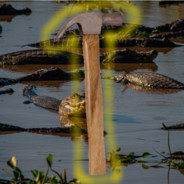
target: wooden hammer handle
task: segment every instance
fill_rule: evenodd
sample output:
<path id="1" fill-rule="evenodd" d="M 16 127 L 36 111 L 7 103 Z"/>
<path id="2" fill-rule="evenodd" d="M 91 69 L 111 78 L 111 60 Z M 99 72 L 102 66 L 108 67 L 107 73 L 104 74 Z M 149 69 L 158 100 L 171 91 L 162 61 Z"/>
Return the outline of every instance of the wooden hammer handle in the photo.
<path id="1" fill-rule="evenodd" d="M 86 105 L 87 123 L 88 129 L 89 151 L 89 174 L 92 175 L 98 175 L 105 174 L 106 172 L 105 148 L 104 143 L 103 119 L 103 109 L 102 92 L 100 76 L 100 72 L 99 41 L 99 36 L 97 35 L 84 35 L 83 38 L 83 53 L 84 57 L 85 75 L 85 91 Z"/>

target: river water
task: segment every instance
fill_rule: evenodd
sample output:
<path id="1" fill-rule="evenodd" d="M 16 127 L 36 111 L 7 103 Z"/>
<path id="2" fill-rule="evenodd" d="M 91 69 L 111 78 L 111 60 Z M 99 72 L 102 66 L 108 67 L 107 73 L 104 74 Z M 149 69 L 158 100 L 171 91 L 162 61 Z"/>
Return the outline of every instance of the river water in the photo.
<path id="1" fill-rule="evenodd" d="M 121 147 L 121 153 L 126 154 L 133 151 L 137 156 L 147 151 L 155 155 L 159 155 L 154 151 L 163 152 L 168 152 L 167 139 L 167 132 L 161 129 L 163 121 L 166 125 L 183 122 L 184 100 L 184 91 L 170 94 L 150 93 L 137 91 L 130 88 L 124 89 L 123 85 L 116 83 L 112 83 L 112 86 L 103 85 L 103 93 L 113 88 L 114 92 L 114 116 L 113 121 L 116 131 L 115 137 L 117 141 L 117 145 Z M 66 167 L 68 178 L 73 178 L 73 162 L 82 162 L 87 169 L 87 154 L 88 144 L 84 142 L 83 147 L 85 151 L 82 161 L 73 161 L 73 143 L 74 138 L 49 135 L 42 135 L 23 132 L 24 133 L 4 134 L 0 135 L 0 178 L 7 178 L 7 174 L 3 173 L 2 168 L 8 168 L 5 162 L 13 156 L 17 156 L 19 168 L 22 168 L 25 175 L 30 176 L 30 169 L 46 170 L 47 165 L 45 161 L 46 156 L 50 153 L 54 155 L 54 168 L 59 171 Z M 17 2 L 13 1 L 11 3 L 15 8 L 20 9 L 28 7 L 32 10 L 32 14 L 28 16 L 23 15 L 14 17 L 7 22 L 4 17 L 0 17 L 0 24 L 3 28 L 0 39 L 0 54 L 4 54 L 15 51 L 30 49 L 26 44 L 40 41 L 40 33 L 42 28 L 57 10 L 61 9 L 65 5 L 54 2 L 28 1 Z M 22 96 L 21 91 L 27 83 L 21 83 L 10 86 L 16 91 L 11 95 L 0 95 L 0 122 L 26 128 L 31 127 L 59 127 L 59 122 L 58 115 L 36 106 L 32 104 L 23 104 L 26 98 Z M 158 48 L 159 53 L 158 57 L 154 60 L 154 64 L 119 64 L 111 66 L 107 65 L 101 65 L 103 75 L 107 70 L 112 70 L 114 74 L 119 74 L 125 71 L 154 71 L 169 76 L 178 80 L 184 83 L 184 51 L 183 47 L 177 47 L 172 49 L 164 49 Z M 163 168 L 154 168 L 144 169 L 141 164 L 134 164 L 124 167 L 124 179 L 118 183 L 161 184 L 165 183 L 176 184 L 181 184 L 184 180 L 184 176 L 178 171 L 173 169 L 169 170 L 167 166 Z M 184 4 L 173 5 L 166 8 L 160 7 L 158 2 L 149 1 L 151 2 L 136 2 L 137 6 L 141 8 L 143 17 L 143 24 L 147 26 L 153 26 L 171 22 L 179 18 L 184 18 Z M 78 85 L 77 83 L 69 82 L 37 82 L 37 94 L 50 96 L 61 99 L 71 94 L 71 85 Z M 0 77 L 14 78 L 29 73 L 44 67 L 39 65 L 35 66 L 30 65 L 28 66 L 7 66 L 0 68 Z M 184 137 L 183 131 L 172 131 L 170 141 L 172 152 L 177 151 L 184 151 L 183 141 Z M 80 82 L 82 88 L 77 92 L 84 92 L 84 81 Z M 68 66 L 58 66 L 67 72 L 70 68 Z M 159 160 L 161 156 L 157 156 L 155 160 Z M 76 66 L 76 68 L 83 68 L 82 66 Z M 112 170 L 108 168 L 108 174 Z M 104 80 L 101 81 L 104 85 Z M 1 89 L 10 87 L 8 86 Z"/>

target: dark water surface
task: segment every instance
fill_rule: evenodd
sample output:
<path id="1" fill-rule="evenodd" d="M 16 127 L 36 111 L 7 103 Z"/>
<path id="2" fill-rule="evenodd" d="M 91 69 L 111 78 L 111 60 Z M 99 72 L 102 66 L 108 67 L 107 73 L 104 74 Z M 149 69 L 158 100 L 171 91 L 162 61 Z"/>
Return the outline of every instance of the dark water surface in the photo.
<path id="1" fill-rule="evenodd" d="M 157 154 L 154 150 L 161 152 L 168 152 L 167 141 L 167 132 L 160 129 L 162 122 L 169 124 L 184 122 L 183 114 L 184 110 L 184 91 L 170 94 L 151 93 L 141 92 L 128 88 L 123 91 L 124 87 L 120 84 L 113 83 L 114 97 L 114 124 L 116 128 L 116 133 L 117 145 L 121 147 L 123 155 L 132 152 L 139 154 L 147 151 L 157 156 Z M 7 168 L 6 161 L 12 156 L 16 156 L 19 161 L 19 165 L 23 170 L 26 176 L 30 176 L 30 169 L 46 170 L 46 165 L 45 158 L 51 152 L 54 157 L 54 168 L 57 170 L 67 169 L 67 174 L 69 178 L 73 177 L 72 169 L 73 169 L 73 152 L 73 138 L 27 133 L 16 133 L 0 135 L 0 178 L 7 178 L 7 175 L 3 173 L 2 168 Z M 64 5 L 52 2 L 39 2 L 29 1 L 27 2 L 10 2 L 16 9 L 28 7 L 33 11 L 31 15 L 27 16 L 23 15 L 14 17 L 10 22 L 4 21 L 0 18 L 0 24 L 3 28 L 0 39 L 0 54 L 31 48 L 23 45 L 40 41 L 40 32 L 42 28 L 54 14 L 58 10 Z M 59 127 L 59 122 L 58 115 L 31 104 L 26 105 L 22 103 L 27 99 L 21 95 L 21 91 L 27 83 L 16 84 L 11 86 L 15 92 L 11 95 L 0 95 L 0 123 L 4 123 L 24 127 Z M 131 71 L 154 71 L 174 78 L 184 83 L 184 46 L 171 49 L 159 49 L 159 54 L 152 65 L 146 64 L 129 64 L 105 65 L 101 66 L 103 75 L 110 68 L 116 75 L 126 70 Z M 143 24 L 147 26 L 153 26 L 168 23 L 179 18 L 184 18 L 184 4 L 170 6 L 166 8 L 159 7 L 158 2 L 138 2 L 137 5 L 141 7 L 143 12 Z M 168 183 L 168 167 L 159 169 L 151 168 L 146 170 L 142 168 L 141 164 L 134 164 L 124 167 L 124 180 L 119 183 L 132 184 L 132 183 L 147 184 L 162 184 Z M 71 94 L 71 85 L 77 85 L 77 83 L 67 82 L 49 82 L 45 83 L 35 83 L 38 94 L 50 96 L 61 99 Z M 14 78 L 29 73 L 44 67 L 39 66 L 7 66 L 0 69 L 0 77 L 5 77 Z M 183 143 L 184 135 L 183 131 L 171 131 L 171 147 L 172 151 L 184 151 L 184 147 Z M 169 173 L 169 178 L 170 184 L 180 184 L 184 182 L 184 177 L 179 171 L 171 169 Z M 84 143 L 85 154 L 83 159 L 87 159 L 87 154 L 88 144 Z M 103 93 L 111 88 L 111 86 L 103 86 Z M 64 70 L 69 71 L 69 66 L 59 66 Z M 80 82 L 82 87 L 79 91 L 84 92 L 84 82 Z M 87 166 L 88 162 L 80 161 Z M 10 87 L 8 86 L 1 89 Z"/>

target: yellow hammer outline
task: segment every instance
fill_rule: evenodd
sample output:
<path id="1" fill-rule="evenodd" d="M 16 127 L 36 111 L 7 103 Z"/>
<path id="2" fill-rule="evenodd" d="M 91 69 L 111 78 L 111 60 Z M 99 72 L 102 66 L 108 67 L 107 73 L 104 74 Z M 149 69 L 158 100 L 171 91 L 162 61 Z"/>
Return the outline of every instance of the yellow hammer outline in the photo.
<path id="1" fill-rule="evenodd" d="M 132 4 L 124 2 L 111 2 L 111 3 L 115 9 L 119 10 L 121 7 L 127 15 L 127 21 L 131 24 L 120 30 L 122 31 L 116 34 L 112 31 L 108 31 L 103 35 L 105 39 L 105 43 L 112 49 L 117 45 L 117 40 L 125 37 L 133 31 L 141 22 L 141 12 L 139 8 Z M 74 5 L 69 5 L 62 9 L 57 12 L 48 22 L 43 28 L 41 32 L 41 40 L 49 40 L 50 34 L 54 32 L 56 28 L 58 28 L 64 20 L 70 16 L 87 11 L 96 7 L 96 2 L 83 2 L 72 6 Z M 80 179 L 81 182 L 88 183 L 112 183 L 118 182 L 122 180 L 123 176 L 122 168 L 119 168 L 111 173 L 107 175 L 101 176 L 91 176 L 85 172 L 83 164 L 79 161 L 75 161 L 73 168 L 74 176 Z M 107 85 L 111 88 L 104 92 L 105 96 L 105 114 L 109 114 L 108 119 L 105 126 L 108 133 L 107 140 L 107 144 L 108 150 L 113 150 L 116 146 L 115 134 L 115 130 L 114 126 L 112 122 L 113 112 L 113 97 L 114 99 L 113 93 L 112 82 L 105 79 L 104 85 Z M 62 46 L 56 46 L 51 45 L 47 42 L 43 42 L 43 48 L 50 54 L 56 54 L 64 50 L 68 50 L 67 44 L 62 44 Z M 83 145 L 81 141 L 75 141 L 73 153 L 74 160 L 81 160 L 83 155 Z M 109 2 L 107 1 L 98 1 L 102 7 L 109 7 Z M 73 40 L 73 45 L 77 45 L 79 40 L 74 37 L 70 39 Z M 107 71 L 108 75 L 112 75 L 112 71 Z"/>

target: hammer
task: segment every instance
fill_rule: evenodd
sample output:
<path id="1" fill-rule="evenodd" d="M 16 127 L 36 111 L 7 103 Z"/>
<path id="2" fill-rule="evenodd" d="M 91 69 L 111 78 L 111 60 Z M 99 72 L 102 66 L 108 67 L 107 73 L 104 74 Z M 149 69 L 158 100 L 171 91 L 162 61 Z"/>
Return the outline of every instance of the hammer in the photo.
<path id="1" fill-rule="evenodd" d="M 101 35 L 101 30 L 102 26 L 122 26 L 122 14 L 119 12 L 103 15 L 98 12 L 89 12 L 87 13 L 82 13 L 76 16 L 69 20 L 66 24 L 57 34 L 54 40 L 56 42 L 58 42 L 64 34 L 69 28 L 75 24 L 77 24 L 81 33 L 83 34 L 83 49 L 85 72 L 85 82 L 86 106 L 87 124 L 88 130 L 89 152 L 89 175 L 101 175 L 106 173 L 106 166 L 105 151 L 103 131 L 103 110 L 102 91 L 100 77 L 100 58 L 99 37 L 100 33 Z"/>

